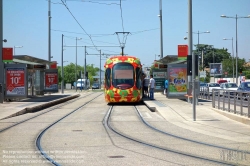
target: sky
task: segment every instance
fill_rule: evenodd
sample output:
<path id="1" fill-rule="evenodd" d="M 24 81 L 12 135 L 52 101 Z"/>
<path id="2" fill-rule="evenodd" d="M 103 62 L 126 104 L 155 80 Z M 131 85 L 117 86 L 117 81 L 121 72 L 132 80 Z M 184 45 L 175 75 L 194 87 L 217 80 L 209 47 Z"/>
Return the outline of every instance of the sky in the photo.
<path id="1" fill-rule="evenodd" d="M 100 49 L 102 54 L 109 55 L 116 55 L 121 53 L 121 43 L 124 42 L 124 54 L 138 57 L 145 66 L 151 66 L 155 59 L 159 59 L 160 51 L 160 33 L 159 0 L 121 0 L 121 5 L 119 0 L 51 0 L 51 51 L 52 61 L 57 61 L 59 67 L 61 66 L 62 48 L 63 48 L 64 65 L 71 63 L 76 63 L 76 50 L 77 52 L 77 65 L 84 66 L 85 45 L 87 50 L 86 62 L 88 65 L 92 64 L 96 67 L 100 67 Z M 3 47 L 15 47 L 15 55 L 28 55 L 43 59 L 48 60 L 48 11 L 49 9 L 48 0 L 3 0 L 3 37 L 7 42 L 3 43 Z M 219 16 L 223 15 L 234 17 L 247 17 L 250 13 L 250 0 L 192 0 L 192 11 L 193 45 L 198 44 L 198 31 L 200 32 L 199 37 L 199 43 L 212 45 L 216 48 L 227 48 L 230 54 L 232 51 L 232 40 L 223 40 L 223 38 L 233 39 L 234 55 L 236 55 L 236 18 L 223 18 Z M 188 25 L 188 0 L 162 0 L 162 12 L 163 56 L 172 55 L 177 55 L 177 45 L 188 44 L 188 41 L 183 39 L 187 35 Z M 250 17 L 248 18 L 238 18 L 238 57 L 250 62 Z M 103 56 L 101 62 L 102 69 L 105 62 L 106 56 Z M 126 39 L 122 33 L 116 33 L 116 32 L 129 32 Z M 209 30 L 210 33 L 201 33 Z M 81 38 L 81 40 L 76 40 L 76 38 Z"/>

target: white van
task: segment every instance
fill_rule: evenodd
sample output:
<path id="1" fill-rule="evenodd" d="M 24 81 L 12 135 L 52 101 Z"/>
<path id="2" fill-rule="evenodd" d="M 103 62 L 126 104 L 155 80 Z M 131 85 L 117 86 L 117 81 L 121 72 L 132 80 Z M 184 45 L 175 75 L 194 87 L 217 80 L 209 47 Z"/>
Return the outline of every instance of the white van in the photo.
<path id="1" fill-rule="evenodd" d="M 85 83 L 86 79 L 78 79 L 77 82 L 77 89 L 81 89 L 81 88 L 85 89 Z M 90 87 L 90 83 L 88 78 L 87 80 L 87 84 L 86 88 L 89 89 Z"/>

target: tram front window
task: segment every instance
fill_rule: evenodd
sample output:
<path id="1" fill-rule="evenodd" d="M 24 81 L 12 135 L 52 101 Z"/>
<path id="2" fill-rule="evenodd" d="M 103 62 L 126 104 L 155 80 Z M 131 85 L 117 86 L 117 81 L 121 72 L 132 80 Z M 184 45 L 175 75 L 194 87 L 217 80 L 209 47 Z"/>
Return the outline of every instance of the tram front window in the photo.
<path id="1" fill-rule="evenodd" d="M 113 68 L 113 86 L 121 89 L 125 89 L 130 88 L 134 86 L 134 70 L 132 65 L 127 63 L 117 63 Z"/>

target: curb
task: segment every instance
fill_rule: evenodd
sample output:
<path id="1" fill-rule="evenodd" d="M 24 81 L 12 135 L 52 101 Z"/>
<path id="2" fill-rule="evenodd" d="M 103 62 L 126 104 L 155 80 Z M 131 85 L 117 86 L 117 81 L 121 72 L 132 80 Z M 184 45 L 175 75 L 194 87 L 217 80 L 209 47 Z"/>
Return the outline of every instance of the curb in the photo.
<path id="1" fill-rule="evenodd" d="M 143 100 L 143 102 L 146 106 L 151 112 L 156 112 L 157 111 L 156 107 L 150 106 L 150 104 L 149 104 Z"/>
<path id="2" fill-rule="evenodd" d="M 62 103 L 66 101 L 71 100 L 80 96 L 80 94 L 76 94 L 78 95 L 74 95 L 66 97 L 60 99 L 54 100 L 53 101 L 42 104 L 32 107 L 27 107 L 23 109 L 22 110 L 15 113 L 4 118 L 0 119 L 1 120 L 7 119 L 13 117 L 21 115 L 28 113 L 31 113 L 39 111 L 43 109 L 45 109 L 54 105 L 56 105 Z"/>
<path id="3" fill-rule="evenodd" d="M 244 124 L 249 125 L 250 125 L 250 118 L 245 117 L 243 116 L 239 116 L 241 115 L 231 113 L 217 109 L 213 108 L 211 108 L 211 109 L 220 114 L 223 115 L 228 118 Z"/>

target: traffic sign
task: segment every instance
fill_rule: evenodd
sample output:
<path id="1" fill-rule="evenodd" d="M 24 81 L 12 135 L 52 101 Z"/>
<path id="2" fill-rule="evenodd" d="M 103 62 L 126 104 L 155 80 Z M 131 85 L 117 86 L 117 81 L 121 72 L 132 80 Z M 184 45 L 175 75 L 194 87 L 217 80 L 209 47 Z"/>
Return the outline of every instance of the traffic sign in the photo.
<path id="1" fill-rule="evenodd" d="M 206 71 L 201 71 L 200 73 L 200 77 L 201 77 L 205 78 L 206 76 Z"/>

